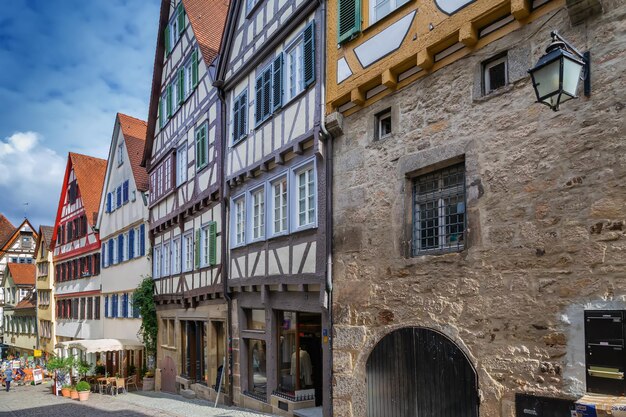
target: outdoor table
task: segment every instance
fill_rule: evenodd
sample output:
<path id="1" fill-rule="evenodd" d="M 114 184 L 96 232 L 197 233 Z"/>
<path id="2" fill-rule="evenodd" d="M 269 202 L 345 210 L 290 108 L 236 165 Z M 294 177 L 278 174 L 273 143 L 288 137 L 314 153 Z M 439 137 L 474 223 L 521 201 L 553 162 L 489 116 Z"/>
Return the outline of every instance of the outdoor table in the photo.
<path id="1" fill-rule="evenodd" d="M 104 385 L 105 389 L 105 390 L 111 386 L 116 382 L 116 378 L 114 377 L 99 377 L 101 378 L 97 378 L 98 385 Z M 103 383 L 105 384 L 100 384 Z"/>

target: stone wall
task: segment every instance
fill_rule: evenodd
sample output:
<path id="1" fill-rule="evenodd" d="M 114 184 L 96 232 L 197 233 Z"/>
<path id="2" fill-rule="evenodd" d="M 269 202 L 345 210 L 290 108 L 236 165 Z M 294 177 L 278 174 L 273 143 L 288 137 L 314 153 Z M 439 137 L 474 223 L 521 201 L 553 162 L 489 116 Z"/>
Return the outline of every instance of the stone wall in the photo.
<path id="1" fill-rule="evenodd" d="M 440 330 L 464 350 L 477 370 L 481 397 L 480 416 L 514 416 L 514 393 L 519 392 L 573 398 L 585 392 L 583 314 L 584 308 L 626 308 L 626 127 L 623 116 L 626 103 L 626 3 L 620 0 L 604 0 L 602 13 L 573 28 L 565 7 L 424 78 L 343 120 L 343 135 L 335 139 L 334 182 L 333 404 L 335 417 L 366 416 L 365 364 L 372 349 L 385 334 L 403 326 L 422 326 Z M 410 217 L 411 188 L 405 174 L 459 156 L 465 156 L 468 218 L 466 249 L 456 254 L 407 257 L 407 227 Z M 554 28 L 580 50 L 592 51 L 592 96 L 567 102 L 558 113 L 536 103 L 529 77 L 517 70 L 532 67 L 543 53 Z M 475 86 L 480 79 L 481 62 L 506 50 L 510 50 L 512 84 L 484 98 Z M 382 141 L 374 141 L 375 114 L 391 106 L 394 134 Z"/>

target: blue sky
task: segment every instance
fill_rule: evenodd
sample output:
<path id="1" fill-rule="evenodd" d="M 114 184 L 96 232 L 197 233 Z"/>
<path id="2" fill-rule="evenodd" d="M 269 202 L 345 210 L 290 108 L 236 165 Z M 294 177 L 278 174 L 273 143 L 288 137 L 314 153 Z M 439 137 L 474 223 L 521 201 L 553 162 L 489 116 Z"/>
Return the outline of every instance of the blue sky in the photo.
<path id="1" fill-rule="evenodd" d="M 26 214 L 36 228 L 41 224 L 53 225 L 68 151 L 106 158 L 116 114 L 120 112 L 143 119 L 147 116 L 160 1 L 156 0 L 11 0 L 2 2 L 0 13 L 0 210 L 17 226 Z"/>

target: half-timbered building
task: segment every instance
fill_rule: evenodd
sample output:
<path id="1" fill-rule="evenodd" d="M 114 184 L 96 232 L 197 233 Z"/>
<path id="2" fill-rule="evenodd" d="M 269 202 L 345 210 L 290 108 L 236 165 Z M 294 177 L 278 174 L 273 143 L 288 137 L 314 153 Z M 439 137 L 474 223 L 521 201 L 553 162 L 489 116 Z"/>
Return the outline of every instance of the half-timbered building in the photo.
<path id="1" fill-rule="evenodd" d="M 101 242 L 101 271 L 103 310 L 102 309 L 103 337 L 130 340 L 139 343 L 138 335 L 141 324 L 138 307 L 133 303 L 133 293 L 143 278 L 150 276 L 150 265 L 146 243 L 148 214 L 147 200 L 148 180 L 146 169 L 140 166 L 145 144 L 146 130 L 146 122 L 124 114 L 118 113 L 115 120 L 104 182 L 104 188 L 101 195 L 96 226 Z M 128 375 L 131 367 L 138 368 L 143 362 L 140 350 L 129 350 L 125 352 L 108 352 L 106 360 L 107 371 L 112 374 L 117 373 Z"/>
<path id="2" fill-rule="evenodd" d="M 57 211 L 51 248 L 54 260 L 54 290 L 56 318 L 56 334 L 58 342 L 82 339 L 102 339 L 100 257 L 100 242 L 99 235 L 95 229 L 107 161 L 102 159 L 69 152 Z"/>
<path id="3" fill-rule="evenodd" d="M 5 304 L 3 313 L 5 326 L 5 343 L 8 347 L 9 354 L 19 357 L 32 355 L 36 345 L 36 319 L 34 299 L 35 273 L 35 265 L 31 263 L 15 263 L 9 262 L 5 268 L 3 279 L 1 284 L 5 294 Z"/>
<path id="4" fill-rule="evenodd" d="M 35 287 L 37 298 L 37 348 L 42 350 L 44 358 L 54 353 L 56 341 L 54 324 L 55 320 L 54 281 L 53 252 L 50 250 L 54 228 L 51 226 L 40 226 L 36 246 L 36 282 Z"/>
<path id="5" fill-rule="evenodd" d="M 30 222 L 25 218 L 18 227 L 13 226 L 9 220 L 4 215 L 0 214 L 0 282 L 2 282 L 6 268 L 9 263 L 24 263 L 29 264 L 34 263 L 35 250 L 35 246 L 38 236 Z M 3 322 L 3 311 L 5 298 L 4 289 L 0 285 L 0 341 L 2 336 Z"/>
<path id="6" fill-rule="evenodd" d="M 229 395 L 228 379 L 219 377 L 226 371 L 227 325 L 227 304 L 223 297 L 223 273 L 220 253 L 224 234 L 221 198 L 221 109 L 217 91 L 212 85 L 215 79 L 217 57 L 228 5 L 228 1 L 162 0 L 145 150 L 142 165 L 146 166 L 149 176 L 149 218 L 152 247 L 152 276 L 155 282 L 159 335 L 157 351 L 157 388 L 170 392 L 191 389 L 200 397 L 214 400 L 218 389 L 223 392 L 220 401 Z"/>
<path id="7" fill-rule="evenodd" d="M 326 178 L 328 161 L 322 136 L 323 90 L 322 74 L 323 50 L 324 16 L 320 2 L 295 0 L 234 0 L 229 11 L 218 71 L 218 84 L 224 95 L 224 147 L 225 189 L 228 194 L 229 240 L 228 289 L 231 299 L 234 402 L 239 405 L 264 411 L 291 415 L 298 409 L 324 407 L 324 415 L 329 415 L 330 370 L 327 268 L 327 224 Z"/>

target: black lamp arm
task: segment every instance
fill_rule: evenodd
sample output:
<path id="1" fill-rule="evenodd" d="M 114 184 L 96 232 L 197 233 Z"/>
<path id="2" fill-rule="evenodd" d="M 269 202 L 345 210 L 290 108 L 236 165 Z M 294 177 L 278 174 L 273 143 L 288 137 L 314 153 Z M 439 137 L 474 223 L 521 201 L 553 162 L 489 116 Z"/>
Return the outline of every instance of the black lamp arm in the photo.
<path id="1" fill-rule="evenodd" d="M 584 82 L 584 95 L 589 98 L 591 91 L 591 78 L 590 61 L 591 57 L 589 51 L 582 53 L 565 39 L 556 31 L 552 31 L 551 34 L 553 41 L 559 41 L 563 43 L 570 51 L 578 56 L 585 64 L 583 68 L 583 73 L 581 74 L 581 78 Z"/>

